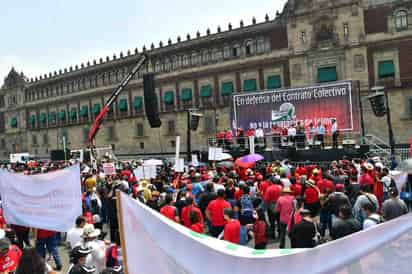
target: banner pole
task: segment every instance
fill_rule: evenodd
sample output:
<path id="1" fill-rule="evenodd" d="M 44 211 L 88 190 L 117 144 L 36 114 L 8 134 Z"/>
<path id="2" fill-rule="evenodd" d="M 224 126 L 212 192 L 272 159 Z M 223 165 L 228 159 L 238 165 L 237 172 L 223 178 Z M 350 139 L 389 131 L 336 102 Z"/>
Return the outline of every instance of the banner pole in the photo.
<path id="1" fill-rule="evenodd" d="M 123 219 L 121 207 L 121 193 L 118 189 L 116 192 L 116 203 L 117 213 L 119 228 L 120 240 L 122 253 L 123 263 L 124 272 L 125 274 L 129 274 L 128 270 L 127 257 L 126 249 L 123 231 L 124 231 L 123 226 Z"/>

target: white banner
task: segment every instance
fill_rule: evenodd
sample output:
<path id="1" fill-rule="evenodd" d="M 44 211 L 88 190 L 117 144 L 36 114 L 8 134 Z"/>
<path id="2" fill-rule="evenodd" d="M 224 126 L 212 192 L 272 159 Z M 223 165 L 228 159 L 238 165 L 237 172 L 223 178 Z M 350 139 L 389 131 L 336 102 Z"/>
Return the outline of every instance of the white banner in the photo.
<path id="1" fill-rule="evenodd" d="M 62 232 L 66 232 L 74 226 L 76 218 L 82 214 L 82 208 L 80 171 L 79 164 L 65 169 L 44 174 L 30 176 L 19 174 L 15 174 L 2 170 L 0 172 L 0 190 L 4 215 L 8 224 L 14 224 L 29 227 L 45 229 Z"/>
<path id="2" fill-rule="evenodd" d="M 141 166 L 137 168 L 133 170 L 133 172 L 138 182 L 139 181 L 145 179 L 147 180 L 156 178 L 157 174 L 157 167 L 155 166 Z"/>
<path id="3" fill-rule="evenodd" d="M 311 274 L 385 274 L 392 273 L 397 274 L 410 273 L 410 260 L 412 253 L 412 215 L 408 215 L 347 237 L 312 249 L 288 249 L 256 250 L 222 241 L 203 235 L 195 233 L 176 223 L 171 221 L 137 201 L 132 199 L 125 194 L 121 194 L 121 214 L 124 240 L 125 244 L 124 248 L 127 265 L 128 274 L 156 274 L 160 273 L 175 274 L 249 274 L 253 273 L 266 274 L 300 274 L 304 273 Z"/>
<path id="4" fill-rule="evenodd" d="M 223 149 L 218 147 L 209 147 L 208 154 L 208 160 L 211 161 L 220 161 L 222 157 L 221 156 L 223 152 Z"/>
<path id="5" fill-rule="evenodd" d="M 176 161 L 175 159 L 176 163 L 177 162 L 180 156 L 180 136 L 176 136 L 176 143 L 175 156 Z"/>
<path id="6" fill-rule="evenodd" d="M 255 136 L 249 136 L 249 148 L 250 154 L 255 154 Z"/>

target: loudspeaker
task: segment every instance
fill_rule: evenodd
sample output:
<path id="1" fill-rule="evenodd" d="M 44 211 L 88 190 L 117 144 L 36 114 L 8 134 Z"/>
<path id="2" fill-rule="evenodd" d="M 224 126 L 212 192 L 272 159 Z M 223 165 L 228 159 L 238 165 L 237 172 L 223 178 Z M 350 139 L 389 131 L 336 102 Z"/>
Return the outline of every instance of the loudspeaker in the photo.
<path id="1" fill-rule="evenodd" d="M 158 108 L 158 104 L 157 97 L 155 93 L 155 89 L 154 74 L 152 73 L 148 73 L 143 75 L 144 93 L 145 112 L 151 128 L 157 128 L 161 127 L 161 121 L 159 115 Z"/>

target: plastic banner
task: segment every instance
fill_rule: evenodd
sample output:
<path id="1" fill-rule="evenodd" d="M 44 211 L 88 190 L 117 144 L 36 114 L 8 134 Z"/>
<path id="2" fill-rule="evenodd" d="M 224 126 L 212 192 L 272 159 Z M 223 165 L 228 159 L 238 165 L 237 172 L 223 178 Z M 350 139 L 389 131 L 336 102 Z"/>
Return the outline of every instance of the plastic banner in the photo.
<path id="1" fill-rule="evenodd" d="M 125 264 L 129 274 L 156 274 L 160 273 L 175 274 L 249 274 L 253 273 L 266 274 L 315 274 L 385 274 L 392 273 L 397 274 L 410 273 L 410 259 L 412 255 L 412 216 L 408 215 L 347 237 L 312 249 L 287 249 L 257 250 L 218 240 L 202 234 L 198 234 L 168 219 L 139 202 L 130 198 L 126 194 L 121 194 L 120 218 L 123 225 L 121 231 L 124 240 L 123 253 L 127 259 Z"/>
<path id="2" fill-rule="evenodd" d="M 75 221 L 78 216 L 82 215 L 82 208 L 80 171 L 79 164 L 65 169 L 44 174 L 30 176 L 19 174 L 10 173 L 3 170 L 0 171 L 0 190 L 2 201 L 4 216 L 8 224 L 14 224 L 22 226 L 45 229 L 55 231 L 66 232 L 73 227 Z"/>

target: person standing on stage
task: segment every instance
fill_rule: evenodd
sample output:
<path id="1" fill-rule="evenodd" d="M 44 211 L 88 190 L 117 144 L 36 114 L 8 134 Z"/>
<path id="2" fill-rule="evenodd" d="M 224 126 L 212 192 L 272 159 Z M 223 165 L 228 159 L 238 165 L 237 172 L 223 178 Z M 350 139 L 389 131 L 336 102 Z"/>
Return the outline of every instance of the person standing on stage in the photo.
<path id="1" fill-rule="evenodd" d="M 339 136 L 338 125 L 336 119 L 332 119 L 332 124 L 331 129 L 333 140 L 333 148 L 338 148 L 338 134 Z"/>
<path id="2" fill-rule="evenodd" d="M 321 143 L 321 147 L 324 148 L 324 142 L 325 128 L 322 124 L 320 120 L 318 123 L 317 130 L 317 138 L 315 139 Z"/>

